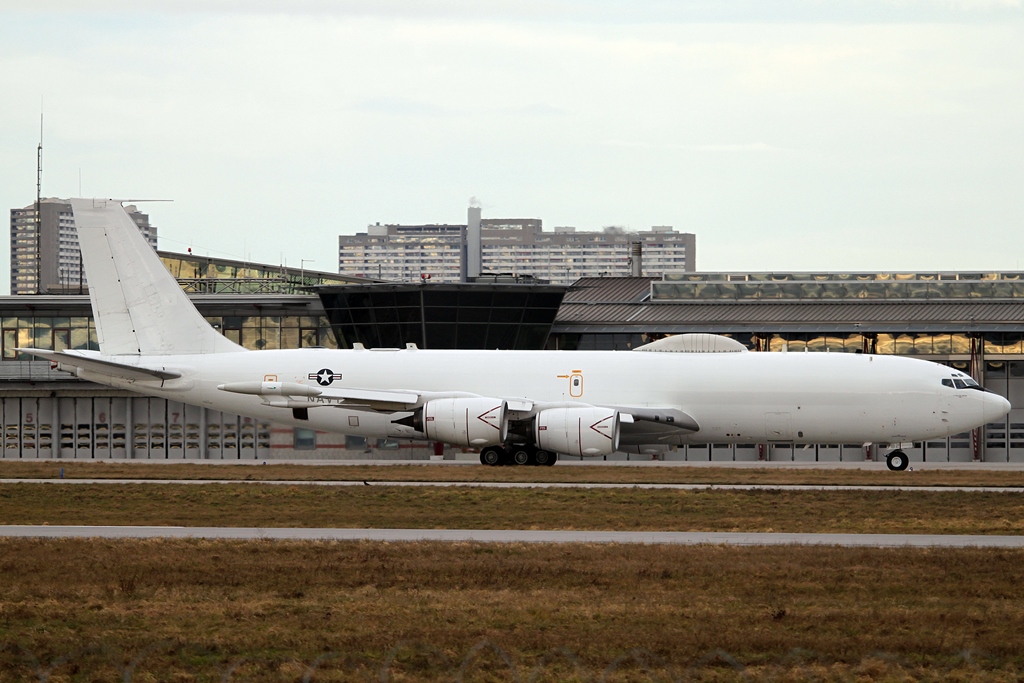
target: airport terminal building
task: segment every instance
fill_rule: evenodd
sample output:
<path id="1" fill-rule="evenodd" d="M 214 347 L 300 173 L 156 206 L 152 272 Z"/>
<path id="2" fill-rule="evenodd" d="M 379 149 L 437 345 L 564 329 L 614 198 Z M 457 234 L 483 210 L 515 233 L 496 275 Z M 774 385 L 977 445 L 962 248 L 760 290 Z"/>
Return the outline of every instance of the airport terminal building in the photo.
<path id="1" fill-rule="evenodd" d="M 570 288 L 528 282 L 431 284 L 383 283 L 328 273 L 285 271 L 279 268 L 161 252 L 161 257 L 203 314 L 221 333 L 248 348 L 391 346 L 404 339 L 428 348 L 476 347 L 627 350 L 662 336 L 690 331 L 729 335 L 757 353 L 868 353 L 910 355 L 958 368 L 1015 405 L 1005 420 L 970 432 L 905 448 L 913 461 L 1024 461 L 1024 408 L 1024 364 L 1024 272 L 974 273 L 689 273 L 650 277 L 598 277 L 578 279 Z M 96 348 L 96 338 L 87 296 L 0 296 L 0 393 L 4 458 L 262 459 L 275 458 L 428 458 L 432 456 L 476 458 L 453 447 L 435 449 L 434 444 L 361 439 L 294 428 L 99 387 L 19 356 L 15 348 Z M 620 458 L 695 460 L 858 460 L 879 457 L 879 445 L 825 444 L 807 446 L 702 444 L 610 456 Z"/>

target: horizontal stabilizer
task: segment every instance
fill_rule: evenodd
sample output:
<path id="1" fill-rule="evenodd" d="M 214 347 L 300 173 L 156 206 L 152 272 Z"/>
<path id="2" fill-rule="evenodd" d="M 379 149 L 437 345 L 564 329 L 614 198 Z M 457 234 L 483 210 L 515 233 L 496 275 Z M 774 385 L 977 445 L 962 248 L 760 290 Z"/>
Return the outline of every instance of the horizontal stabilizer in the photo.
<path id="1" fill-rule="evenodd" d="M 142 367 L 82 356 L 77 354 L 58 352 L 29 348 L 20 348 L 16 351 L 47 359 L 57 364 L 59 369 L 70 372 L 80 369 L 99 375 L 131 381 L 165 381 L 181 377 L 182 373 L 171 370 Z"/>

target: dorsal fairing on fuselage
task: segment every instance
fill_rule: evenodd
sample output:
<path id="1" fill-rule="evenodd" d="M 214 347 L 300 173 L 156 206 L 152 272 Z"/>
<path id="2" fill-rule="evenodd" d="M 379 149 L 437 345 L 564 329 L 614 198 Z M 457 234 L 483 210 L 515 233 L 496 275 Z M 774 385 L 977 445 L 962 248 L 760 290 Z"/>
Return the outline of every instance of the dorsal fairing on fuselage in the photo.
<path id="1" fill-rule="evenodd" d="M 720 335 L 705 333 L 685 333 L 666 337 L 634 348 L 633 351 L 642 352 L 697 353 L 726 353 L 747 352 L 748 350 L 744 345 L 732 338 Z"/>

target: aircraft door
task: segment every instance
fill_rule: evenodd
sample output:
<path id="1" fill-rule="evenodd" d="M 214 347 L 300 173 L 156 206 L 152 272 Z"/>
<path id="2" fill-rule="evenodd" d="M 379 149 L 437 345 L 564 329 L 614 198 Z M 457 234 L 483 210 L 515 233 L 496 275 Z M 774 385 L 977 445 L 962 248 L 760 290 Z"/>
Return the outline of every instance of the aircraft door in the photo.
<path id="1" fill-rule="evenodd" d="M 794 439 L 791 415 L 789 412 L 767 412 L 765 415 L 765 423 L 766 439 L 770 442 L 780 441 L 782 442 L 791 441 Z"/>
<path id="2" fill-rule="evenodd" d="M 583 395 L 583 377 L 582 373 L 578 371 L 574 371 L 570 376 L 570 396 L 574 398 L 581 398 Z"/>

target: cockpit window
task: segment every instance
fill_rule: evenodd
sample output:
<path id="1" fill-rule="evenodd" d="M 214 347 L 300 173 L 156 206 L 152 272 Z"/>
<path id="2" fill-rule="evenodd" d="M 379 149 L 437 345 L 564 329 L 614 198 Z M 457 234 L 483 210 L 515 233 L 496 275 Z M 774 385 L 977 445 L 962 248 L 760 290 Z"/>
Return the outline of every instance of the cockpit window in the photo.
<path id="1" fill-rule="evenodd" d="M 955 379 L 954 382 L 956 388 L 962 389 L 967 388 L 967 385 L 965 381 L 960 379 Z"/>
<path id="2" fill-rule="evenodd" d="M 952 379 L 942 379 L 941 381 L 944 386 L 950 387 L 954 387 L 954 384 Z"/>
<path id="3" fill-rule="evenodd" d="M 972 378 L 969 377 L 964 380 L 965 384 L 969 387 L 976 387 L 980 386 L 977 381 Z"/>

